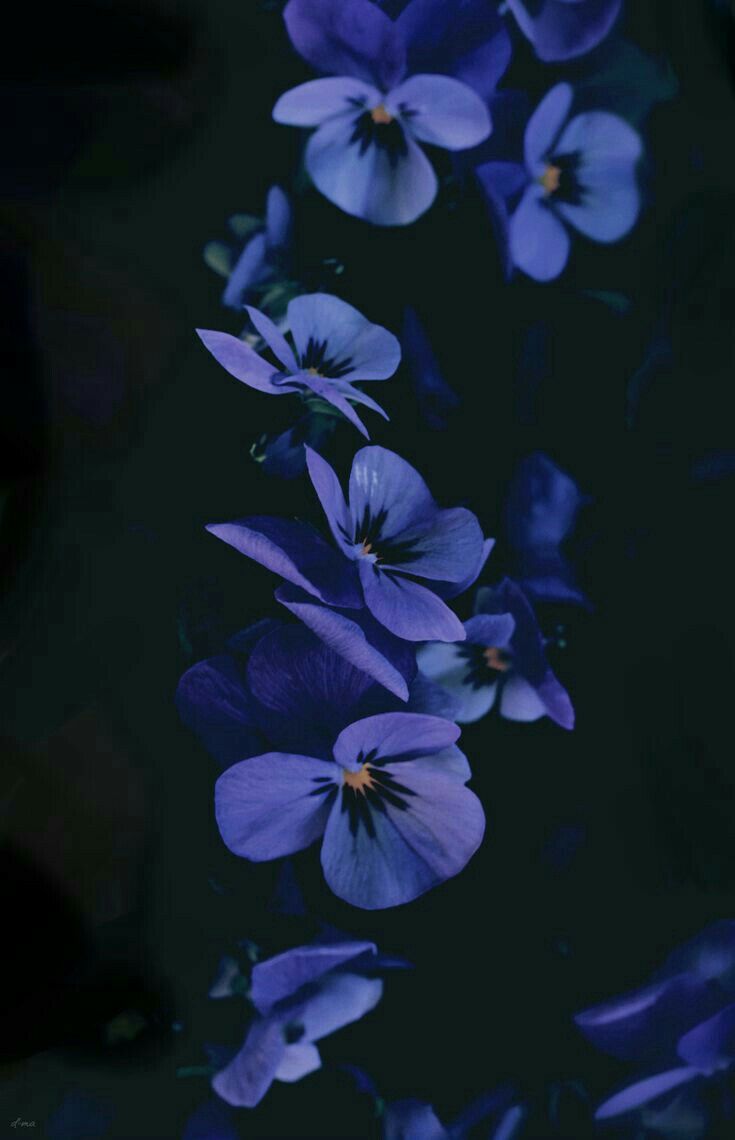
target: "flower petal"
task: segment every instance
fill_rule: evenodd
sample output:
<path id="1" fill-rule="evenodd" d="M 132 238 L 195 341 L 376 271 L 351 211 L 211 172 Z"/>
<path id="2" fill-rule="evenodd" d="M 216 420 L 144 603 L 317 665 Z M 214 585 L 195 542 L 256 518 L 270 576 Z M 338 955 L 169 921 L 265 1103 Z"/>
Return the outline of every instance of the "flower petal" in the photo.
<path id="1" fill-rule="evenodd" d="M 333 753 L 335 761 L 346 769 L 352 771 L 359 770 L 363 761 L 358 758 L 370 755 L 372 764 L 413 760 L 417 757 L 429 756 L 454 744 L 460 736 L 460 730 L 456 724 L 436 717 L 410 713 L 396 712 L 363 718 L 344 729 L 335 742 Z"/>
<path id="2" fill-rule="evenodd" d="M 224 1100 L 234 1107 L 252 1107 L 259 1103 L 269 1088 L 281 1063 L 286 1048 L 286 1044 L 280 1023 L 269 1019 L 257 1018 L 252 1024 L 242 1047 L 230 1063 L 217 1073 L 212 1080 L 212 1088 Z"/>
<path id="3" fill-rule="evenodd" d="M 405 70 L 405 49 L 396 25 L 371 0 L 352 0 L 346 5 L 343 0 L 290 0 L 284 11 L 284 19 L 289 36 L 298 53 L 317 70 L 338 75 L 352 75 L 382 86 L 393 86 Z"/>
<path id="4" fill-rule="evenodd" d="M 569 83 L 559 83 L 549 90 L 534 111 L 527 125 L 524 140 L 524 155 L 527 169 L 532 176 L 541 172 L 536 169 L 547 157 L 569 113 L 573 98 L 573 91 Z"/>
<path id="5" fill-rule="evenodd" d="M 379 625 L 367 611 L 337 611 L 319 604 L 302 592 L 281 586 L 276 592 L 276 599 L 293 613 L 334 651 L 404 701 L 408 699 L 408 681 L 415 670 L 411 647 L 394 637 Z"/>
<path id="6" fill-rule="evenodd" d="M 368 432 L 359 416 L 346 397 L 340 390 L 336 382 L 319 376 L 302 372 L 300 378 L 302 383 L 316 395 L 340 411 L 343 416 L 356 427 L 365 438 L 370 439 Z"/>
<path id="7" fill-rule="evenodd" d="M 495 538 L 483 539 L 478 562 L 460 582 L 433 581 L 432 587 L 439 596 L 446 600 L 450 600 L 460 595 L 472 586 L 480 575 L 495 545 Z"/>
<path id="8" fill-rule="evenodd" d="M 306 459 L 309 475 L 335 540 L 346 551 L 351 551 L 354 544 L 353 525 L 338 477 L 329 463 L 317 452 L 306 445 Z"/>
<path id="9" fill-rule="evenodd" d="M 537 693 L 536 689 L 524 678 L 516 674 L 509 677 L 503 685 L 500 698 L 500 712 L 502 716 L 513 721 L 526 722 L 532 722 L 547 714 L 547 708 Z"/>
<path id="10" fill-rule="evenodd" d="M 397 637 L 410 641 L 463 641 L 465 636 L 464 629 L 457 617 L 441 599 L 429 589 L 404 577 L 381 571 L 362 558 L 359 563 L 359 571 L 367 606 L 375 618 Z"/>
<path id="11" fill-rule="evenodd" d="M 372 323 L 355 308 L 337 297 L 326 293 L 315 293 L 294 298 L 288 306 L 288 320 L 298 352 L 303 359 L 310 342 L 325 345 L 325 357 L 342 363 L 341 378 L 351 380 L 382 380 L 391 377 L 400 363 L 401 351 L 399 340 L 383 327 Z"/>
<path id="12" fill-rule="evenodd" d="M 735 1004 L 731 1004 L 722 1009 L 712 1017 L 687 1032 L 678 1042 L 677 1053 L 684 1062 L 707 1075 L 711 1075 L 720 1070 L 729 1068 L 735 1060 Z"/>
<path id="13" fill-rule="evenodd" d="M 472 87 L 486 100 L 490 98 L 510 63 L 511 53 L 510 37 L 495 6 L 482 0 L 413 0 L 399 14 L 396 22 L 406 44 L 408 57 L 408 69 L 411 74 L 445 72 Z"/>
<path id="14" fill-rule="evenodd" d="M 590 111 L 574 118 L 563 133 L 557 149 L 558 154 L 578 153 L 580 157 L 577 175 L 582 188 L 581 202 L 577 203 L 560 202 L 558 208 L 565 218 L 581 232 L 600 243 L 617 241 L 628 233 L 635 223 L 640 211 L 640 194 L 636 183 L 635 166 L 643 150 L 641 138 L 631 126 L 618 116 L 605 112 Z"/>
<path id="15" fill-rule="evenodd" d="M 728 994 L 735 997 L 735 920 L 720 920 L 709 925 L 694 937 L 675 949 L 667 958 L 659 975 L 665 978 L 684 972 L 692 973 L 704 980 L 717 981 Z"/>
<path id="16" fill-rule="evenodd" d="M 199 737 L 205 747 L 223 768 L 262 751 L 263 740 L 256 723 L 250 695 L 247 691 L 241 669 L 232 657 L 224 655 L 196 663 L 180 679 L 176 694 L 176 706 L 183 723 Z"/>
<path id="17" fill-rule="evenodd" d="M 287 394 L 296 390 L 293 384 L 287 383 L 276 384 L 273 379 L 279 375 L 273 365 L 269 364 L 242 341 L 230 334 L 214 330 L 196 329 L 197 334 L 205 346 L 221 366 L 235 378 L 253 388 L 275 395 Z"/>
<path id="18" fill-rule="evenodd" d="M 468 661 L 459 645 L 434 642 L 421 647 L 417 652 L 417 661 L 421 672 L 449 692 L 455 700 L 457 707 L 455 717 L 459 724 L 474 723 L 485 715 L 493 706 L 497 690 L 497 683 L 492 681 L 482 685 L 477 685 L 473 683 Z"/>
<path id="19" fill-rule="evenodd" d="M 209 524 L 206 529 L 235 549 L 316 597 L 329 603 L 350 608 L 360 606 L 361 600 L 356 587 L 353 568 L 307 524 L 285 519 L 263 516 L 253 516 L 240 520 L 217 524 Z"/>
<path id="20" fill-rule="evenodd" d="M 332 781 L 339 780 L 340 769 L 331 762 L 293 754 L 268 753 L 234 765 L 220 776 L 215 787 L 215 813 L 222 839 L 233 853 L 257 862 L 266 861 L 299 851 L 311 844 L 323 833 L 329 813 Z"/>
<path id="21" fill-rule="evenodd" d="M 384 1114 L 384 1140 L 449 1140 L 450 1134 L 443 1126 L 430 1104 L 410 1099 L 387 1104 Z"/>
<path id="22" fill-rule="evenodd" d="M 408 548 L 402 551 L 399 563 L 392 563 L 390 549 L 381 557 L 380 568 L 388 571 L 393 567 L 412 575 L 444 582 L 464 583 L 471 574 L 474 581 L 484 553 L 484 539 L 478 520 L 472 512 L 464 508 L 437 509 L 430 516 L 411 525 L 401 532 L 400 543 Z M 380 537 L 375 542 L 380 554 Z"/>
<path id="23" fill-rule="evenodd" d="M 295 1082 L 312 1072 L 316 1071 L 321 1068 L 321 1058 L 317 1047 L 309 1042 L 300 1042 L 293 1044 L 287 1045 L 283 1057 L 275 1074 L 275 1079 L 289 1083 Z"/>
<path id="24" fill-rule="evenodd" d="M 549 281 L 559 276 L 565 267 L 569 256 L 570 241 L 566 229 L 554 212 L 546 203 L 542 187 L 533 183 L 527 189 L 519 205 L 510 219 L 510 250 L 513 263 L 531 277 L 539 281 Z"/>
<path id="25" fill-rule="evenodd" d="M 385 101 L 386 109 L 402 121 L 406 129 L 418 140 L 453 151 L 467 149 L 478 145 L 490 135 L 492 127 L 490 115 L 486 104 L 474 90 L 458 80 L 444 75 L 413 75 L 389 93 Z"/>
<path id="26" fill-rule="evenodd" d="M 286 370 L 293 374 L 299 371 L 297 362 L 290 346 L 281 332 L 275 324 L 266 314 L 251 306 L 245 306 L 249 318 L 259 334 Z"/>
<path id="27" fill-rule="evenodd" d="M 486 647 L 505 647 L 510 643 L 517 623 L 511 613 L 491 614 L 481 613 L 474 616 L 465 623 L 466 639 L 468 644 Z"/>
<path id="28" fill-rule="evenodd" d="M 289 197 L 277 184 L 270 188 L 267 196 L 266 215 L 266 232 L 268 245 L 271 250 L 278 250 L 288 245 L 291 237 L 292 219 L 292 209 Z"/>
<path id="29" fill-rule="evenodd" d="M 355 135 L 356 117 L 340 117 L 322 124 L 309 140 L 305 154 L 306 168 L 315 185 L 324 196 L 347 213 L 377 225 L 394 226 L 411 224 L 432 206 L 438 187 L 437 177 L 430 162 L 412 138 L 405 136 L 403 153 L 395 153 L 373 142 L 365 147 Z"/>
<path id="30" fill-rule="evenodd" d="M 286 92 L 277 100 L 272 112 L 273 119 L 281 124 L 299 127 L 317 127 L 331 120 L 347 120 L 351 130 L 356 113 L 356 106 L 364 104 L 374 106 L 380 99 L 380 91 L 356 79 L 335 77 L 308 81 Z"/>
<path id="31" fill-rule="evenodd" d="M 424 480 L 408 462 L 394 452 L 379 446 L 370 446 L 359 450 L 353 460 L 349 484 L 349 504 L 351 516 L 355 524 L 362 522 L 367 515 L 372 519 L 384 514 L 385 520 L 381 528 L 381 537 L 390 539 L 399 536 L 410 527 L 430 518 L 439 510 Z"/>
<path id="32" fill-rule="evenodd" d="M 533 4 L 534 17 L 528 11 L 528 0 L 508 0 L 508 6 L 514 14 L 522 31 L 533 44 L 540 59 L 549 62 L 567 60 L 584 54 L 599 44 L 609 33 L 621 10 L 622 0 L 542 0 L 541 5 Z"/>
<path id="33" fill-rule="evenodd" d="M 632 1084 L 603 1103 L 595 1112 L 595 1119 L 599 1120 L 608 1119 L 635 1110 L 668 1092 L 700 1076 L 697 1070 L 687 1067 L 682 1067 L 663 1072 Z"/>
<path id="34" fill-rule="evenodd" d="M 267 1015 L 277 1003 L 297 993 L 299 989 L 322 978 L 326 974 L 365 953 L 377 954 L 375 943 L 364 941 L 343 941 L 330 943 L 316 943 L 297 947 L 258 963 L 252 968 L 250 997 L 260 1014 Z"/>
<path id="35" fill-rule="evenodd" d="M 254 235 L 246 245 L 232 269 L 222 295 L 222 303 L 227 307 L 240 311 L 243 307 L 244 297 L 250 289 L 267 279 L 270 271 L 267 260 L 266 235 L 262 232 Z M 197 330 L 205 343 L 202 331 Z"/>
<path id="36" fill-rule="evenodd" d="M 297 1021 L 303 1025 L 307 1042 L 318 1040 L 361 1018 L 378 1004 L 382 996 L 383 982 L 378 978 L 369 978 L 354 974 L 340 972 L 326 979 L 319 987 L 315 995 L 307 1000 L 303 1009 L 297 1016 Z"/>

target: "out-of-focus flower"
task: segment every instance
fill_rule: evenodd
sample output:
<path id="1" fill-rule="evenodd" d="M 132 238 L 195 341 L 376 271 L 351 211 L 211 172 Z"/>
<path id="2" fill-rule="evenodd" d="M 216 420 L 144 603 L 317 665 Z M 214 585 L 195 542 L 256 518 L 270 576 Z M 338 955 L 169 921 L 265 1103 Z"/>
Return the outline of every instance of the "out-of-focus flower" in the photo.
<path id="1" fill-rule="evenodd" d="M 231 1109 L 219 1100 L 212 1098 L 201 1105 L 193 1112 L 187 1120 L 181 1140 L 239 1140 L 240 1134 L 235 1124 L 234 1114 Z"/>
<path id="2" fill-rule="evenodd" d="M 228 278 L 222 297 L 222 303 L 229 308 L 241 311 L 254 291 L 263 288 L 286 271 L 289 247 L 292 235 L 292 210 L 289 198 L 280 187 L 274 186 L 268 191 L 265 220 L 248 215 L 235 215 L 229 219 L 229 226 L 238 245 L 215 241 L 208 242 L 203 253 L 206 263 L 216 272 Z"/>
<path id="3" fill-rule="evenodd" d="M 430 207 L 438 191 L 437 177 L 419 142 L 454 151 L 475 147 L 491 134 L 491 121 L 486 101 L 510 61 L 510 44 L 501 20 L 488 3 L 480 16 L 480 4 L 458 0 L 413 0 L 395 21 L 370 0 L 289 0 L 283 15 L 294 47 L 315 69 L 329 76 L 302 84 L 280 97 L 272 112 L 277 122 L 316 129 L 306 146 L 305 165 L 318 190 L 347 213 L 380 225 L 410 224 Z"/>
<path id="4" fill-rule="evenodd" d="M 419 473 L 397 454 L 380 447 L 366 447 L 357 452 L 352 464 L 348 507 L 335 472 L 321 456 L 307 448 L 308 470 L 338 548 L 336 552 L 307 524 L 265 517 L 253 517 L 206 527 L 217 537 L 280 575 L 290 586 L 281 588 L 275 596 L 335 650 L 405 699 L 408 691 L 388 660 L 403 642 L 464 640 L 464 628 L 443 599 L 465 591 L 479 575 L 493 542 L 484 540 L 477 518 L 467 508 L 439 509 Z"/>
<path id="5" fill-rule="evenodd" d="M 541 453 L 533 453 L 520 462 L 509 487 L 505 504 L 505 521 L 507 538 L 515 557 L 514 577 L 532 600 L 544 602 L 567 602 L 589 607 L 589 602 L 576 584 L 576 576 L 567 558 L 562 552 L 562 546 L 574 530 L 579 511 L 587 501 L 572 478 L 558 467 L 549 457 Z"/>
<path id="6" fill-rule="evenodd" d="M 682 1117 L 690 1120 L 690 1135 L 703 1134 L 705 1108 L 700 1096 L 707 1084 L 716 1103 L 718 1085 L 735 1063 L 735 921 L 721 921 L 705 929 L 701 934 L 671 953 L 651 982 L 643 988 L 578 1014 L 574 1019 L 585 1037 L 601 1050 L 634 1064 L 639 1072 L 648 1073 L 608 1099 L 597 1109 L 596 1118 L 602 1120 L 633 1112 L 640 1112 L 643 1123 L 666 1135 L 681 1135 Z M 728 1103 L 723 1090 L 722 1107 L 726 1113 Z"/>
<path id="7" fill-rule="evenodd" d="M 587 111 L 568 119 L 574 93 L 569 85 L 561 82 L 550 90 L 533 113 L 525 130 L 524 164 L 492 161 L 478 166 L 477 175 L 493 210 L 499 200 L 506 204 L 510 260 L 513 265 L 540 282 L 556 278 L 565 268 L 570 250 L 569 226 L 596 242 L 611 243 L 621 239 L 633 228 L 640 210 L 640 195 L 636 180 L 636 166 L 643 150 L 640 135 L 623 119 L 606 111 Z"/>
<path id="8" fill-rule="evenodd" d="M 505 7 L 515 18 L 520 29 L 532 44 L 539 59 L 548 62 L 562 61 L 583 55 L 601 43 L 609 33 L 618 17 L 622 7 L 622 0 L 506 0 Z"/>
<path id="9" fill-rule="evenodd" d="M 330 294 L 316 293 L 295 298 L 288 305 L 287 320 L 294 346 L 265 313 L 246 305 L 251 321 L 277 360 L 277 365 L 269 363 L 241 339 L 224 332 L 198 329 L 197 333 L 207 349 L 232 376 L 251 387 L 272 395 L 298 393 L 306 398 L 316 398 L 336 408 L 366 436 L 367 432 L 352 404 L 364 405 L 388 418 L 380 406 L 353 383 L 389 379 L 400 364 L 400 342 L 387 330 L 370 322 L 352 306 Z"/>
<path id="10" fill-rule="evenodd" d="M 429 426 L 435 430 L 444 430 L 447 426 L 447 417 L 459 404 L 459 398 L 444 378 L 426 332 L 414 309 L 408 305 L 405 310 L 401 340 L 404 358 L 412 375 L 414 389 L 421 414 Z"/>
<path id="11" fill-rule="evenodd" d="M 251 1024 L 243 1045 L 228 1064 L 213 1076 L 212 1086 L 216 1094 L 232 1106 L 253 1107 L 259 1103 L 274 1080 L 294 1082 L 322 1067 L 316 1042 L 362 1017 L 377 1005 L 382 996 L 383 984 L 380 978 L 366 977 L 362 970 L 369 967 L 378 950 L 371 942 L 345 941 L 300 946 L 257 964 L 253 968 L 249 996 L 259 1015 Z"/>
<path id="12" fill-rule="evenodd" d="M 466 641 L 456 645 L 429 644 L 420 648 L 417 655 L 419 667 L 426 677 L 449 692 L 459 704 L 456 719 L 461 723 L 471 723 L 485 715 L 498 700 L 500 715 L 507 719 L 526 722 L 548 716 L 566 730 L 574 727 L 574 712 L 568 695 L 549 666 L 542 637 L 533 610 L 519 585 L 505 578 L 497 588 L 483 587 L 478 590 L 475 616 L 465 623 Z"/>
<path id="13" fill-rule="evenodd" d="M 402 712 L 373 716 L 354 722 L 338 735 L 329 760 L 297 753 L 268 753 L 234 764 L 219 777 L 215 790 L 216 817 L 223 840 L 234 853 L 259 863 L 300 851 L 322 837 L 321 862 L 327 884 L 336 895 L 352 905 L 371 910 L 404 904 L 461 871 L 477 849 L 484 835 L 485 819 L 479 799 L 464 786 L 471 775 L 467 760 L 455 745 L 460 731 L 454 723 L 436 717 Z"/>

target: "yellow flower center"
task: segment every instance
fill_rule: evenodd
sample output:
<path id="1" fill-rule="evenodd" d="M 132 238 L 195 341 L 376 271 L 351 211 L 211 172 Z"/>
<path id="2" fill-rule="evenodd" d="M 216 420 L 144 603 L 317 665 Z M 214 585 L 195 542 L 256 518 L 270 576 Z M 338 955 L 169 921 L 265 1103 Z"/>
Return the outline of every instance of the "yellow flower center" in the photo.
<path id="1" fill-rule="evenodd" d="M 381 125 L 385 125 L 390 124 L 393 120 L 393 116 L 388 112 L 383 103 L 380 103 L 370 111 L 371 117 L 374 123 Z"/>
<path id="2" fill-rule="evenodd" d="M 312 366 L 307 369 L 307 374 L 314 376 L 320 376 L 322 375 L 317 368 Z"/>
<path id="3" fill-rule="evenodd" d="M 373 783 L 369 764 L 364 764 L 360 770 L 356 772 L 343 770 L 343 782 L 356 793 L 365 794 L 366 789 L 371 788 Z"/>
<path id="4" fill-rule="evenodd" d="M 539 181 L 546 191 L 548 195 L 551 195 L 560 189 L 562 172 L 560 167 L 552 165 L 548 165 L 545 170 Z"/>
<path id="5" fill-rule="evenodd" d="M 486 647 L 483 652 L 483 656 L 488 667 L 489 668 L 502 672 L 508 671 L 510 667 L 510 661 L 508 653 L 503 649 L 496 647 Z"/>

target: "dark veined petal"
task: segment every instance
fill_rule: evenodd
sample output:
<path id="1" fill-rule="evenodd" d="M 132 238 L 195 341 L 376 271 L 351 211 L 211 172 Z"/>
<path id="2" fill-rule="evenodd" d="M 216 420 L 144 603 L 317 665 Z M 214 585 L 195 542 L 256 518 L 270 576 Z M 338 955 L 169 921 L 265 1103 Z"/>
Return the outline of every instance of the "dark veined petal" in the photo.
<path id="1" fill-rule="evenodd" d="M 485 140 L 491 134 L 492 124 L 487 105 L 474 90 L 458 80 L 444 75 L 412 75 L 389 94 L 385 101 L 386 110 L 400 118 L 409 132 L 421 141 L 453 151 L 472 148 Z"/>
<path id="2" fill-rule="evenodd" d="M 340 768 L 331 762 L 293 754 L 268 753 L 234 765 L 220 776 L 215 787 L 215 814 L 223 841 L 233 853 L 257 862 L 267 861 L 302 850 L 316 840 L 324 831 L 333 797 L 330 792 L 339 778 Z"/>
<path id="3" fill-rule="evenodd" d="M 298 373 L 298 365 L 291 348 L 284 336 L 275 324 L 266 314 L 251 306 L 246 306 L 246 310 L 256 330 L 286 370 L 292 373 Z"/>
<path id="4" fill-rule="evenodd" d="M 340 377 L 351 381 L 382 380 L 393 376 L 400 362 L 401 352 L 399 340 L 386 329 L 371 322 L 352 306 L 335 296 L 323 292 L 296 297 L 288 306 L 288 319 L 298 353 L 303 361 L 311 345 L 323 345 L 326 360 L 343 366 L 339 369 Z M 324 368 L 325 376 L 329 376 L 329 370 Z"/>
<path id="5" fill-rule="evenodd" d="M 364 558 L 359 561 L 359 569 L 366 605 L 376 619 L 397 637 L 413 642 L 434 640 L 451 642 L 464 640 L 465 632 L 461 622 L 445 602 L 428 588 L 399 575 L 379 570 Z"/>
<path id="6" fill-rule="evenodd" d="M 665 1094 L 699 1077 L 697 1070 L 687 1067 L 679 1067 L 656 1075 L 634 1083 L 605 1101 L 596 1111 L 594 1119 L 601 1120 L 608 1119 L 638 1109 Z"/>
<path id="7" fill-rule="evenodd" d="M 347 119 L 351 125 L 356 113 L 355 107 L 363 104 L 374 106 L 380 99 L 380 93 L 374 88 L 356 79 L 334 77 L 308 81 L 284 93 L 275 103 L 272 114 L 275 121 L 282 124 L 299 127 L 317 127 L 333 119 Z"/>
<path id="8" fill-rule="evenodd" d="M 454 744 L 460 736 L 460 730 L 456 724 L 436 717 L 404 712 L 395 712 L 364 718 L 350 725 L 341 732 L 335 743 L 333 755 L 336 762 L 349 770 L 359 770 L 364 758 L 369 755 L 373 764 L 381 764 L 390 761 L 405 761 L 420 756 L 429 756 Z"/>
<path id="9" fill-rule="evenodd" d="M 377 954 L 375 943 L 364 941 L 344 941 L 329 943 L 317 943 L 296 947 L 256 964 L 252 970 L 250 998 L 261 1014 L 268 1014 L 277 1003 L 296 994 L 299 989 L 322 978 L 326 974 L 363 954 Z"/>
<path id="10" fill-rule="evenodd" d="M 180 679 L 176 695 L 176 706 L 183 723 L 197 734 L 206 748 L 221 766 L 225 767 L 262 751 L 263 739 L 257 725 L 252 706 L 252 699 L 247 691 L 241 669 L 232 657 L 223 655 L 194 664 Z"/>
<path id="11" fill-rule="evenodd" d="M 379 446 L 370 446 L 359 450 L 353 460 L 349 485 L 349 508 L 355 527 L 368 517 L 371 521 L 383 516 L 379 537 L 391 539 L 399 536 L 410 527 L 431 517 L 439 510 L 424 480 L 408 462 L 394 452 Z"/>
<path id="12" fill-rule="evenodd" d="M 310 594 L 332 604 L 347 607 L 359 607 L 361 603 L 354 576 L 354 568 L 340 555 L 308 524 L 290 520 L 264 516 L 254 516 L 226 523 L 210 524 L 205 528 L 221 540 Z"/>
<path id="13" fill-rule="evenodd" d="M 546 282 L 559 276 L 565 268 L 569 256 L 570 244 L 569 236 L 563 224 L 545 201 L 543 188 L 537 184 L 531 184 L 527 189 L 519 205 L 511 217 L 509 233 L 511 257 L 515 266 L 537 281 Z"/>
<path id="14" fill-rule="evenodd" d="M 395 24 L 371 0 L 352 0 L 346 5 L 343 0 L 290 0 L 284 11 L 284 18 L 289 36 L 298 53 L 317 70 L 338 75 L 351 75 L 385 87 L 393 86 L 400 78 L 405 68 L 405 47 Z"/>
<path id="15" fill-rule="evenodd" d="M 197 334 L 204 345 L 221 366 L 235 378 L 253 388 L 274 395 L 287 394 L 296 390 L 292 383 L 275 383 L 273 379 L 280 375 L 273 365 L 269 364 L 242 341 L 230 334 L 213 330 L 197 329 Z"/>
<path id="16" fill-rule="evenodd" d="M 489 99 L 510 63 L 511 53 L 510 38 L 496 7 L 485 0 L 413 0 L 403 8 L 396 22 L 407 46 L 408 69 L 411 74 L 445 72 L 474 88 L 485 99 Z"/>
<path id="17" fill-rule="evenodd" d="M 397 226 L 410 224 L 428 210 L 436 197 L 438 182 L 432 165 L 419 146 L 395 122 L 392 127 L 401 133 L 396 136 L 399 144 L 395 150 L 372 142 L 364 146 L 357 133 L 357 116 L 341 116 L 323 123 L 310 138 L 305 153 L 306 168 L 315 185 L 324 196 L 347 213 L 377 225 Z"/>
<path id="18" fill-rule="evenodd" d="M 284 1054 L 286 1043 L 280 1023 L 276 1020 L 257 1018 L 250 1027 L 245 1042 L 232 1061 L 212 1078 L 212 1088 L 221 1098 L 234 1107 L 252 1107 L 258 1104 L 270 1087 Z"/>

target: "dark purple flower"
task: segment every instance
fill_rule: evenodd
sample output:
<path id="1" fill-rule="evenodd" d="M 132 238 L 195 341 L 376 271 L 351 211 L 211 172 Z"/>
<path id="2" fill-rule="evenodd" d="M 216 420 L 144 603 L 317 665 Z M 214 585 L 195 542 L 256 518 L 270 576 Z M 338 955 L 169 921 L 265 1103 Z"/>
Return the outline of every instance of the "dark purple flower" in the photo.
<path id="1" fill-rule="evenodd" d="M 701 934 L 671 954 L 652 982 L 643 988 L 578 1014 L 574 1020 L 586 1037 L 601 1050 L 648 1069 L 659 1069 L 631 1084 L 604 1102 L 597 1110 L 596 1117 L 603 1120 L 633 1111 L 676 1120 L 677 1112 L 672 1112 L 670 1094 L 682 1089 L 686 1094 L 679 1108 L 699 1120 L 700 1115 L 696 1100 L 697 1082 L 713 1078 L 735 1065 L 735 922 L 723 920 L 705 929 Z"/>
<path id="2" fill-rule="evenodd" d="M 459 397 L 445 380 L 427 334 L 415 311 L 410 305 L 405 308 L 401 341 L 404 357 L 412 376 L 414 389 L 421 414 L 429 426 L 435 430 L 444 430 L 447 426 L 447 417 L 459 404 Z"/>
<path id="3" fill-rule="evenodd" d="M 569 85 L 561 82 L 550 90 L 533 113 L 525 130 L 523 166 L 510 162 L 489 162 L 478 167 L 477 173 L 492 209 L 497 201 L 519 201 L 508 220 L 509 255 L 513 265 L 538 281 L 547 281 L 559 276 L 565 267 L 570 253 L 569 226 L 596 242 L 611 243 L 621 239 L 633 228 L 640 210 L 640 195 L 636 181 L 636 166 L 642 152 L 641 136 L 623 119 L 606 111 L 587 111 L 568 119 L 574 93 Z"/>
<path id="4" fill-rule="evenodd" d="M 453 723 L 436 717 L 409 713 L 389 713 L 358 720 L 339 733 L 329 759 L 296 753 L 270 752 L 236 764 L 220 775 L 215 788 L 216 817 L 222 838 L 233 853 L 260 863 L 297 852 L 322 838 L 321 862 L 327 884 L 339 898 L 364 909 L 380 909 L 404 904 L 461 871 L 477 849 L 484 835 L 484 814 L 478 798 L 464 786 L 471 775 L 467 760 L 455 745 L 460 731 Z"/>
<path id="5" fill-rule="evenodd" d="M 516 570 L 514 576 L 528 596 L 534 601 L 575 603 L 589 608 L 589 602 L 577 586 L 575 573 L 561 548 L 574 529 L 579 510 L 587 501 L 572 478 L 558 467 L 549 457 L 541 453 L 533 453 L 519 464 L 509 487 L 505 504 L 506 536 L 515 556 Z"/>
<path id="6" fill-rule="evenodd" d="M 250 1026 L 243 1045 L 228 1064 L 212 1078 L 212 1088 L 228 1104 L 239 1107 L 252 1107 L 258 1104 L 274 1080 L 294 1082 L 322 1067 L 316 1042 L 363 1016 L 377 1005 L 382 996 L 383 984 L 379 978 L 369 977 L 360 972 L 365 962 L 378 954 L 375 945 L 369 942 L 345 941 L 301 946 L 254 965 L 251 978 L 250 998 L 258 1014 Z"/>
<path id="7" fill-rule="evenodd" d="M 464 640 L 464 628 L 443 599 L 463 592 L 477 577 L 493 543 L 484 541 L 477 518 L 467 508 L 439 509 L 420 475 L 399 455 L 380 447 L 365 447 L 356 454 L 352 466 L 347 504 L 334 470 L 320 455 L 306 448 L 310 475 L 337 545 L 336 551 L 306 524 L 260 517 L 207 526 L 211 533 L 280 575 L 292 586 L 282 587 L 275 596 L 340 654 L 405 699 L 406 687 L 397 676 L 393 660 L 402 643 L 429 640 L 449 641 Z"/>
<path id="8" fill-rule="evenodd" d="M 567 60 L 584 54 L 598 45 L 607 36 L 618 17 L 622 7 L 622 0 L 506 0 L 505 6 L 514 16 L 521 30 L 533 45 L 539 59 L 548 62 Z"/>
<path id="9" fill-rule="evenodd" d="M 427 143 L 452 151 L 474 148 L 490 134 L 491 123 L 486 100 L 510 61 L 509 39 L 496 12 L 488 4 L 483 18 L 477 21 L 478 4 L 472 0 L 413 0 L 394 22 L 372 0 L 289 0 L 283 15 L 295 50 L 327 77 L 307 82 L 281 96 L 272 113 L 277 122 L 316 129 L 306 147 L 305 163 L 317 188 L 343 211 L 379 225 L 409 225 L 430 207 L 439 186 L 434 170 L 418 143 Z"/>
<path id="10" fill-rule="evenodd" d="M 246 305 L 251 321 L 278 361 L 277 365 L 270 364 L 241 339 L 224 332 L 198 329 L 197 333 L 207 349 L 232 376 L 251 387 L 272 395 L 295 393 L 322 400 L 336 408 L 366 436 L 367 432 L 352 404 L 362 404 L 388 418 L 380 406 L 353 383 L 388 379 L 400 364 L 401 353 L 399 341 L 387 330 L 370 322 L 352 306 L 332 295 L 316 293 L 294 298 L 288 305 L 286 321 L 291 333 L 293 344 L 266 314 Z"/>
<path id="11" fill-rule="evenodd" d="M 506 719 L 527 722 L 548 716 L 563 728 L 572 729 L 574 725 L 574 711 L 569 697 L 548 664 L 543 641 L 533 610 L 519 585 L 505 578 L 497 588 L 484 587 L 478 590 L 474 617 L 465 623 L 466 641 L 458 645 L 427 644 L 418 651 L 417 660 L 422 674 L 453 696 L 459 707 L 455 715 L 459 723 L 471 723 L 485 715 L 498 700 L 499 713 Z"/>
<path id="12" fill-rule="evenodd" d="M 283 270 L 292 234 L 292 208 L 289 198 L 279 186 L 272 186 L 268 193 L 265 218 L 262 225 L 258 224 L 258 219 L 236 214 L 228 221 L 235 238 L 243 234 L 239 248 L 217 241 L 208 243 L 204 251 L 205 260 L 210 267 L 228 278 L 222 297 L 222 303 L 229 308 L 241 311 L 253 291 L 268 284 Z"/>

